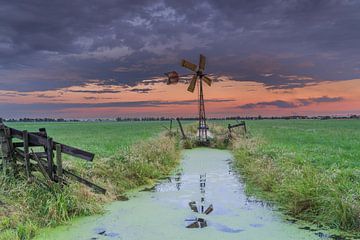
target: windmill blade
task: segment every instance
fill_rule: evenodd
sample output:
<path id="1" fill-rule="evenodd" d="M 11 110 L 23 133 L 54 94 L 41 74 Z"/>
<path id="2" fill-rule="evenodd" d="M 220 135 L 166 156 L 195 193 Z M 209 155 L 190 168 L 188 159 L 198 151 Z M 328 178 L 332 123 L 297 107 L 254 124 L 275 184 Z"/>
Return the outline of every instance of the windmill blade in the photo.
<path id="1" fill-rule="evenodd" d="M 204 71 L 206 62 L 206 57 L 204 55 L 200 54 L 199 66 L 199 70 L 202 71 Z"/>
<path id="2" fill-rule="evenodd" d="M 194 64 L 184 59 L 181 61 L 181 66 L 182 66 L 189 69 L 193 71 L 196 71 L 197 67 L 196 64 Z"/>
<path id="3" fill-rule="evenodd" d="M 214 209 L 212 204 L 211 203 L 209 207 L 208 207 L 204 213 L 207 215 L 211 213 Z"/>
<path id="4" fill-rule="evenodd" d="M 189 205 L 192 211 L 194 212 L 198 212 L 198 209 L 195 201 L 191 201 L 190 203 L 189 201 Z"/>
<path id="5" fill-rule="evenodd" d="M 212 78 L 211 80 L 210 78 L 206 76 L 202 76 L 204 77 L 202 78 L 207 85 L 211 86 L 212 82 Z"/>
<path id="6" fill-rule="evenodd" d="M 196 85 L 197 77 L 197 76 L 196 73 L 193 77 L 187 90 L 190 92 L 194 92 L 194 90 Z"/>

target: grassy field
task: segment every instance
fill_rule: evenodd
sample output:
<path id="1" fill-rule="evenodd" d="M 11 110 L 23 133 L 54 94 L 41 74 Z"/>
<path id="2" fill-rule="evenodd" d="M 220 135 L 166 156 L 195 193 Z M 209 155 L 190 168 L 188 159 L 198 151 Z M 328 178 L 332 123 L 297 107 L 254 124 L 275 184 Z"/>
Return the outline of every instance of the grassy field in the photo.
<path id="1" fill-rule="evenodd" d="M 261 120 L 247 122 L 251 137 L 246 140 L 239 141 L 235 147 L 236 164 L 246 180 L 250 189 L 263 197 L 276 202 L 290 214 L 297 217 L 314 223 L 344 230 L 360 232 L 360 121 L 356 120 Z"/>
<path id="2" fill-rule="evenodd" d="M 236 138 L 232 146 L 236 159 L 235 163 L 245 179 L 250 192 L 275 202 L 291 215 L 317 224 L 345 230 L 360 231 L 360 121 L 352 120 L 260 120 L 246 122 L 249 130 L 248 138 Z M 7 124 L 12 127 L 34 131 L 41 127 L 45 127 L 48 133 L 54 140 L 92 152 L 96 154 L 93 164 L 67 157 L 64 166 L 108 189 L 106 197 L 93 194 L 85 187 L 75 184 L 61 191 L 55 184 L 50 191 L 12 178 L 0 178 L 0 239 L 27 239 L 35 233 L 37 228 L 63 223 L 75 216 L 89 215 L 101 212 L 102 203 L 121 198 L 125 191 L 144 184 L 149 184 L 167 174 L 176 166 L 179 154 L 178 141 L 159 134 L 164 131 L 163 125 L 168 126 L 169 122 L 82 122 L 80 123 L 12 123 Z M 230 121 L 212 121 L 224 127 L 213 127 L 217 147 L 227 147 L 223 144 L 225 128 Z M 196 125 L 188 125 L 187 132 L 196 132 Z"/>
<path id="3" fill-rule="evenodd" d="M 349 168 L 355 168 L 360 169 L 360 120 L 327 120 L 323 121 L 319 120 L 266 120 L 264 121 L 249 121 L 248 124 L 251 133 L 256 136 L 261 136 L 266 140 L 268 150 L 279 152 L 285 150 L 289 153 L 294 153 L 300 161 L 306 160 L 315 166 L 323 168 L 338 168 L 342 169 Z"/>
<path id="4" fill-rule="evenodd" d="M 41 127 L 45 127 L 49 136 L 59 142 L 86 150 L 95 153 L 94 163 L 90 163 L 64 156 L 64 167 L 108 189 L 107 195 L 95 194 L 81 184 L 73 184 L 62 189 L 57 184 L 53 184 L 49 189 L 44 189 L 35 184 L 28 184 L 24 179 L 0 176 L 0 240 L 29 239 L 36 234 L 38 228 L 57 225 L 66 222 L 76 216 L 90 215 L 101 212 L 103 204 L 111 200 L 121 199 L 126 191 L 145 184 L 152 184 L 156 180 L 165 176 L 176 166 L 179 158 L 179 148 L 176 138 L 171 139 L 160 133 L 164 131 L 163 125 L 169 126 L 167 122 L 82 122 L 80 123 L 10 123 L 6 125 L 22 130 L 36 131 Z"/>

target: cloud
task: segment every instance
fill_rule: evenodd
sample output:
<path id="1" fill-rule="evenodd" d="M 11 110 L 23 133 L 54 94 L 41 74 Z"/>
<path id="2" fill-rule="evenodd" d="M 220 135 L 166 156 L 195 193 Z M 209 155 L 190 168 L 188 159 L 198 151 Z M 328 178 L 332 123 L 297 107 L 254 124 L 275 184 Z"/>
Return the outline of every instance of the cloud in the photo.
<path id="1" fill-rule="evenodd" d="M 106 47 L 100 47 L 96 49 L 93 51 L 86 51 L 81 53 L 65 55 L 64 57 L 67 58 L 71 57 L 79 59 L 94 59 L 103 61 L 108 60 L 117 60 L 129 55 L 134 51 L 128 47 L 124 46 L 121 47 L 116 47 L 112 48 Z"/>
<path id="2" fill-rule="evenodd" d="M 57 96 L 52 96 L 44 94 L 39 94 L 35 96 L 38 98 L 45 98 L 50 99 L 57 98 Z"/>
<path id="3" fill-rule="evenodd" d="M 0 112 L 6 112 L 10 109 L 13 111 L 57 111 L 65 109 L 71 109 L 78 108 L 82 109 L 91 108 L 128 108 L 159 107 L 169 105 L 191 105 L 199 103 L 197 100 L 170 101 L 150 100 L 152 101 L 119 101 L 100 103 L 60 103 L 56 102 L 44 103 L 25 104 L 19 103 L 8 103 L 6 104 L 0 103 Z M 232 99 L 207 99 L 206 102 L 214 103 L 225 102 L 230 102 L 235 101 Z M 93 100 L 93 98 L 86 98 L 89 100 Z"/>
<path id="4" fill-rule="evenodd" d="M 97 94 L 112 93 L 119 93 L 122 91 L 118 90 L 105 89 L 103 90 L 67 90 L 67 91 L 75 93 L 86 93 Z"/>
<path id="5" fill-rule="evenodd" d="M 245 104 L 240 106 L 238 106 L 238 108 L 245 109 L 249 109 L 264 108 L 270 106 L 270 107 L 285 108 L 296 108 L 300 107 L 307 106 L 318 103 L 326 103 L 343 101 L 345 99 L 341 97 L 330 97 L 324 96 L 322 97 L 316 98 L 300 99 L 296 99 L 296 100 L 292 102 L 280 100 L 271 101 L 267 102 L 261 102 Z"/>
<path id="6" fill-rule="evenodd" d="M 243 109 L 247 109 L 262 108 L 269 106 L 274 106 L 280 108 L 292 108 L 296 107 L 296 103 L 295 105 L 294 103 L 280 100 L 276 100 L 276 101 L 263 102 L 251 103 L 239 106 L 239 108 Z"/>
<path id="7" fill-rule="evenodd" d="M 148 93 L 154 89 L 148 88 L 134 88 L 132 89 L 128 90 L 132 92 L 143 93 Z"/>
<path id="8" fill-rule="evenodd" d="M 219 1 L 211 0 L 201 1 L 185 0 L 180 2 L 175 0 L 97 1 L 90 4 L 86 0 L 45 2 L 37 0 L 31 2 L 13 1 L 2 1 L 0 11 L 0 90 L 35 91 L 54 89 L 81 85 L 93 79 L 100 79 L 113 84 L 135 86 L 143 80 L 158 76 L 173 69 L 185 74 L 178 61 L 184 57 L 197 63 L 199 53 L 203 53 L 208 57 L 207 72 L 219 75 L 226 74 L 239 81 L 248 80 L 260 82 L 273 89 L 280 88 L 296 88 L 326 80 L 339 80 L 359 78 L 360 49 L 358 45 L 360 37 L 359 25 L 360 19 L 360 2 L 351 0 L 313 1 L 309 0 L 299 1 L 258 0 L 254 1 Z M 301 76 L 293 79 L 285 76 Z"/>

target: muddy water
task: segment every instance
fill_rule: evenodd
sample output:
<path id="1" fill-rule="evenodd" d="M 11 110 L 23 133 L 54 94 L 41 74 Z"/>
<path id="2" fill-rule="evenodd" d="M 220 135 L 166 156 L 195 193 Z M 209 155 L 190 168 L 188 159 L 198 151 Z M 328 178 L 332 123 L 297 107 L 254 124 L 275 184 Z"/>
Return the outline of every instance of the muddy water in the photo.
<path id="1" fill-rule="evenodd" d="M 133 194 L 129 201 L 113 203 L 107 207 L 107 213 L 101 216 L 88 217 L 77 219 L 68 225 L 45 231 L 38 239 L 64 239 L 68 240 L 107 239 L 129 239 L 134 240 L 139 239 L 143 240 L 150 239 L 225 239 L 242 239 L 253 240 L 265 239 L 270 240 L 289 239 L 293 240 L 316 239 L 324 239 L 324 235 L 320 237 L 314 232 L 300 229 L 298 225 L 287 222 L 281 214 L 270 207 L 255 199 L 247 197 L 244 193 L 244 186 L 239 180 L 237 174 L 232 172 L 230 164 L 232 156 L 229 151 L 200 148 L 192 150 L 184 150 L 180 170 L 170 178 L 161 182 L 155 188 Z M 205 207 L 212 203 L 215 209 L 208 215 L 192 212 L 189 206 L 190 201 L 200 202 L 199 174 L 206 173 L 205 200 Z M 208 227 L 190 229 L 185 227 L 193 222 L 197 218 L 205 218 Z"/>

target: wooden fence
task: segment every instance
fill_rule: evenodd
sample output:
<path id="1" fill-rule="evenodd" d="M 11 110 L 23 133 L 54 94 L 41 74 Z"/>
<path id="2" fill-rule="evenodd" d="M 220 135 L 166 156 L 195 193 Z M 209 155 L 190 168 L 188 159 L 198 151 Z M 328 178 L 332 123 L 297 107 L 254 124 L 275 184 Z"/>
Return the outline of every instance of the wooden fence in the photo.
<path id="1" fill-rule="evenodd" d="M 40 172 L 45 178 L 47 183 L 54 182 L 58 182 L 63 184 L 67 184 L 68 180 L 72 179 L 86 185 L 96 191 L 104 194 L 107 190 L 63 168 L 62 159 L 62 154 L 66 154 L 78 158 L 88 161 L 93 161 L 94 154 L 89 152 L 54 141 L 52 138 L 48 136 L 45 128 L 40 128 L 38 132 L 21 131 L 7 126 L 0 120 L 0 152 L 1 162 L 0 166 L 2 169 L 4 174 L 12 174 L 17 175 L 20 171 L 24 171 L 29 181 L 35 180 L 34 172 Z M 41 149 L 40 152 L 34 152 L 33 148 L 34 146 L 36 150 Z"/>
<path id="2" fill-rule="evenodd" d="M 230 125 L 232 124 L 228 124 L 228 134 L 229 138 L 232 138 L 232 133 L 234 128 L 239 128 L 239 127 L 243 128 L 244 133 L 246 134 L 247 132 L 246 124 L 245 121 L 240 121 L 242 122 L 238 122 L 237 124 Z"/>

